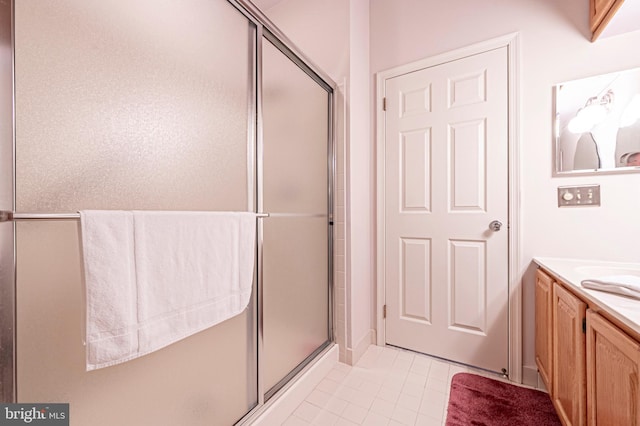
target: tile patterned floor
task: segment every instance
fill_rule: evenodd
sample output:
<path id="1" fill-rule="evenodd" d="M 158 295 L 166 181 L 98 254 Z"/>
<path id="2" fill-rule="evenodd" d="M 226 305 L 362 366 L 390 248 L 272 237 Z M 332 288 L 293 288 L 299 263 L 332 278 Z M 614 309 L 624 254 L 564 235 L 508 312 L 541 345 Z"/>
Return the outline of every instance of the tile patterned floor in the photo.
<path id="1" fill-rule="evenodd" d="M 486 375 L 482 372 L 423 355 L 390 347 L 370 346 L 358 363 L 352 367 L 339 362 L 282 425 L 287 426 L 306 426 L 310 425 L 329 426 L 365 425 L 369 426 L 388 425 L 392 426 L 399 425 L 438 426 L 444 425 L 451 378 L 455 373 L 470 371 L 479 374 Z M 496 378 L 495 374 L 488 377 Z"/>

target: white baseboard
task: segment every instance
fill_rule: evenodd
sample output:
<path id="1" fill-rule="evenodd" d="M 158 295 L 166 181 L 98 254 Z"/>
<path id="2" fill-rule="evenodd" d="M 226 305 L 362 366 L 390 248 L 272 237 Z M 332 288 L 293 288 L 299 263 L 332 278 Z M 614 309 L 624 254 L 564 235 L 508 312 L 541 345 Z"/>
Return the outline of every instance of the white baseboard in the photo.
<path id="1" fill-rule="evenodd" d="M 546 386 L 539 373 L 538 375 L 538 389 L 540 390 L 548 393 L 549 391 Z"/>
<path id="2" fill-rule="evenodd" d="M 539 385 L 538 375 L 537 366 L 523 366 L 522 371 L 522 384 L 531 387 L 536 388 L 540 388 Z"/>
<path id="3" fill-rule="evenodd" d="M 363 337 L 356 345 L 354 349 L 348 348 L 346 350 L 346 364 L 350 365 L 354 366 L 366 351 L 371 344 L 375 344 L 376 338 L 376 334 L 375 330 L 371 329 Z"/>
<path id="4" fill-rule="evenodd" d="M 280 396 L 273 396 L 277 398 L 274 402 L 269 401 L 269 406 L 254 421 L 250 423 L 253 426 L 272 426 L 281 425 L 297 408 L 338 362 L 338 345 L 334 345 L 320 358 Z"/>

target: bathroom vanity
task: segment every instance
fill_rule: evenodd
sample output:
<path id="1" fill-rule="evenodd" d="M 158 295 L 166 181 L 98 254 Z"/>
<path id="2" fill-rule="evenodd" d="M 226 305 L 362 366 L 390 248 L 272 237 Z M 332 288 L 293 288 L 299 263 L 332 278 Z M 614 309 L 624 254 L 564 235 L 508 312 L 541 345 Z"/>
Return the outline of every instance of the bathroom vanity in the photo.
<path id="1" fill-rule="evenodd" d="M 536 274 L 535 305 L 536 324 L 535 335 L 535 356 L 540 375 L 546 386 L 558 414 L 564 425 L 640 425 L 640 300 L 614 294 L 582 288 L 581 280 L 614 275 L 640 275 L 640 264 L 603 262 L 549 258 L 534 258 L 534 262 L 540 266 Z"/>

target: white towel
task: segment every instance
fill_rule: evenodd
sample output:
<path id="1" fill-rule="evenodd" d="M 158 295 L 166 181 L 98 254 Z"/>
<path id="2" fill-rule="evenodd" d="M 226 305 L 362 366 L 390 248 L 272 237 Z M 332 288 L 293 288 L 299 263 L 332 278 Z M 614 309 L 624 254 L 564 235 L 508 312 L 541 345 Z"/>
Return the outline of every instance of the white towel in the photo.
<path id="1" fill-rule="evenodd" d="M 607 292 L 619 294 L 635 298 L 640 300 L 640 277 L 631 275 L 615 275 L 613 276 L 609 276 L 596 279 L 587 279 L 582 281 L 581 283 L 583 287 Z"/>
<path id="2" fill-rule="evenodd" d="M 80 216 L 86 303 L 86 367 L 88 371 L 121 363 L 152 352 L 241 313 L 249 303 L 254 273 L 256 214 L 247 212 L 161 212 L 125 211 L 81 211 Z"/>

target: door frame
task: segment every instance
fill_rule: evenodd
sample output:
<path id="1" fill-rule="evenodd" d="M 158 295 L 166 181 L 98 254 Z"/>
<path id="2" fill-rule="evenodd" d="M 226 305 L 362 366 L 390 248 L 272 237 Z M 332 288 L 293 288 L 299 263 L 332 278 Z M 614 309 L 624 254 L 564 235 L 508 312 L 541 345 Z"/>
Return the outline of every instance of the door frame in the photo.
<path id="1" fill-rule="evenodd" d="M 385 179 L 385 114 L 383 107 L 386 80 L 405 74 L 502 47 L 507 47 L 508 103 L 508 251 L 508 315 L 509 319 L 508 330 L 508 362 L 509 380 L 518 383 L 522 383 L 522 296 L 520 262 L 521 251 L 520 234 L 520 158 L 519 154 L 520 136 L 520 74 L 519 33 L 516 32 L 393 68 L 376 73 L 376 183 L 377 187 L 376 226 L 377 237 L 376 270 L 376 343 L 381 346 L 386 345 L 385 324 L 383 309 L 385 302 L 385 199 L 384 185 Z"/>

